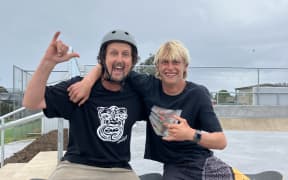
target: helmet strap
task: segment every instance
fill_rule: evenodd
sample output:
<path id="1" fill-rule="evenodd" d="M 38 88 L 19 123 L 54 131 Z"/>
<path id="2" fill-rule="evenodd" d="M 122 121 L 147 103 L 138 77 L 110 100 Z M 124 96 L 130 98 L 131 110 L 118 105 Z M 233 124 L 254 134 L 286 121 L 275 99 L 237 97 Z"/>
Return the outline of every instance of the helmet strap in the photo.
<path id="1" fill-rule="evenodd" d="M 116 84 L 120 84 L 121 88 L 120 90 L 121 92 L 125 84 L 125 81 L 126 77 L 125 77 L 120 81 L 116 81 L 112 79 L 112 76 L 109 72 L 105 62 L 103 64 L 103 72 L 104 80 L 109 82 L 112 83 Z"/>

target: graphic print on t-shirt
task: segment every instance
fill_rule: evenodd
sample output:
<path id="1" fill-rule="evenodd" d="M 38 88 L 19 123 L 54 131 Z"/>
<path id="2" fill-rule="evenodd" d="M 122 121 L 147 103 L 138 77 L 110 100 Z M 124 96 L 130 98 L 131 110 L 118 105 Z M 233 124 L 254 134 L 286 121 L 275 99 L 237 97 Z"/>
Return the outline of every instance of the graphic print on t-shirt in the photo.
<path id="1" fill-rule="evenodd" d="M 127 111 L 127 109 L 123 107 L 111 106 L 109 107 L 97 107 L 98 115 L 98 116 L 100 120 L 100 125 L 97 130 L 97 134 L 100 139 L 104 141 L 116 142 L 117 141 L 122 137 L 124 130 L 124 128 L 125 122 L 128 116 Z"/>

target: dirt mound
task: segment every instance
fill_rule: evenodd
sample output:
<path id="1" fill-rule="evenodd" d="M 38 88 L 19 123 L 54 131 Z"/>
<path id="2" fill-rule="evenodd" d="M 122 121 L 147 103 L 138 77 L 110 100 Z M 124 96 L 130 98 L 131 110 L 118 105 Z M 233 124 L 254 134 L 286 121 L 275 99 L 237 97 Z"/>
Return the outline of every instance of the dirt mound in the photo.
<path id="1" fill-rule="evenodd" d="M 35 155 L 41 151 L 56 151 L 57 149 L 57 136 L 58 132 L 57 130 L 53 130 L 48 133 L 41 136 L 36 139 L 30 144 L 20 151 L 16 153 L 14 153 L 14 155 L 6 159 L 5 158 L 4 164 L 11 163 L 25 163 L 31 160 Z M 68 130 L 66 129 L 64 129 L 64 144 L 63 146 L 65 151 L 68 143 Z"/>

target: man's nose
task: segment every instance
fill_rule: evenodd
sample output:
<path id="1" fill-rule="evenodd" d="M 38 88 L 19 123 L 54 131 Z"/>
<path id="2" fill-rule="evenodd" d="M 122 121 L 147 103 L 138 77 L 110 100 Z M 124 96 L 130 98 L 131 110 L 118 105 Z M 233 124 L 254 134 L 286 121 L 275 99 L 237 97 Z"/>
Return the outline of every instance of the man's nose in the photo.
<path id="1" fill-rule="evenodd" d="M 116 60 L 118 61 L 122 61 L 124 58 L 124 56 L 120 54 L 118 56 L 117 54 Z"/>

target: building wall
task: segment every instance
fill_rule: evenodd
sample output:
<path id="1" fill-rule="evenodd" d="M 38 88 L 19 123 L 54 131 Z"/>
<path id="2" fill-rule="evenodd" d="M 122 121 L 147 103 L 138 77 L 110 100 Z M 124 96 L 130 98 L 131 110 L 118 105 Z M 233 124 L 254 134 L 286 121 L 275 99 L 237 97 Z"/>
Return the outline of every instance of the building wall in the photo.
<path id="1" fill-rule="evenodd" d="M 253 87 L 253 105 L 288 105 L 288 87 Z"/>
<path id="2" fill-rule="evenodd" d="M 236 104 L 245 105 L 251 105 L 253 102 L 253 98 L 252 89 L 250 88 L 246 88 L 248 89 L 242 89 L 235 93 L 237 93 L 237 99 Z"/>

